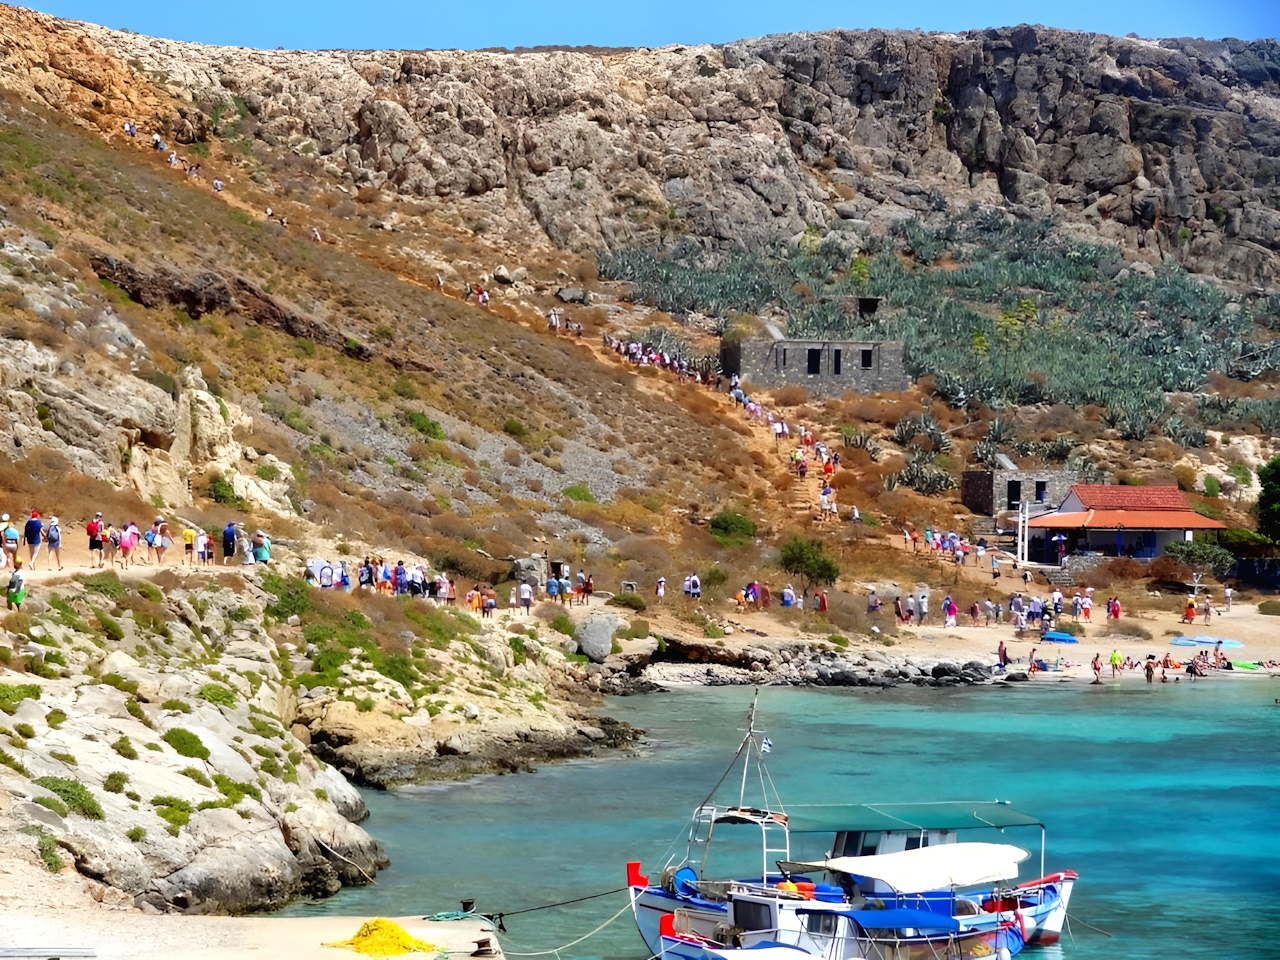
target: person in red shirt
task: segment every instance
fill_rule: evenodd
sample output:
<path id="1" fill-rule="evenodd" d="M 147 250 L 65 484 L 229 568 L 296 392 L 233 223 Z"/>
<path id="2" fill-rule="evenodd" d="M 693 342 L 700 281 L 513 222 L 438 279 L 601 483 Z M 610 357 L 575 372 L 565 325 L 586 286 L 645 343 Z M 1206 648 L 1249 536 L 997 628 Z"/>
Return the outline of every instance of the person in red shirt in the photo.
<path id="1" fill-rule="evenodd" d="M 105 527 L 100 511 L 95 516 L 86 526 L 86 532 L 89 542 L 90 568 L 94 567 L 94 553 L 97 552 L 97 569 L 104 566 L 103 539 Z"/>

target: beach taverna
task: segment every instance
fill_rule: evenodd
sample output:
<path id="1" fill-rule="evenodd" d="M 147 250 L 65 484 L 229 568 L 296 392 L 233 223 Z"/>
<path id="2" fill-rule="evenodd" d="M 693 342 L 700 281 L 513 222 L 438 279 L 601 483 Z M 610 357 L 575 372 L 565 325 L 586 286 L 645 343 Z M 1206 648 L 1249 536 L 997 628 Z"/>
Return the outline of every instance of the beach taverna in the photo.
<path id="1" fill-rule="evenodd" d="M 1029 559 L 1056 563 L 1070 555 L 1123 556 L 1138 558 L 1152 558 L 1161 555 L 1170 542 L 1191 540 L 1196 530 L 1225 530 L 1224 524 L 1195 512 L 1175 486 L 1134 487 L 1114 485 L 1074 484 L 1058 510 L 1029 520 Z"/>

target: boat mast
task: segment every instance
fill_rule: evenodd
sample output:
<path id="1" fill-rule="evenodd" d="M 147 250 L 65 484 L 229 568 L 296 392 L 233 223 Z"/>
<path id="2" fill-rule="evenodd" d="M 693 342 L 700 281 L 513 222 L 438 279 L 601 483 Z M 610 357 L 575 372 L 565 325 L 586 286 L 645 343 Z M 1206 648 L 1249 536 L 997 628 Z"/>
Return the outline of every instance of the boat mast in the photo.
<path id="1" fill-rule="evenodd" d="M 740 808 L 745 807 L 745 786 L 748 770 L 751 760 L 751 752 L 755 750 L 754 731 L 754 723 L 758 698 L 758 687 L 748 714 L 748 728 L 742 745 L 750 743 L 752 748 L 744 758 L 739 803 Z"/>

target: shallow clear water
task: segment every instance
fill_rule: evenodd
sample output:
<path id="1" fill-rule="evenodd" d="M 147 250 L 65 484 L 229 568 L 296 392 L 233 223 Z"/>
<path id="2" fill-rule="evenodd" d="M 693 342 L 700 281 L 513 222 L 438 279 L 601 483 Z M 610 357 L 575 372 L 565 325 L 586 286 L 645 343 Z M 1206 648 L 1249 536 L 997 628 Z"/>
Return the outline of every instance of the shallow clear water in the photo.
<path id="1" fill-rule="evenodd" d="M 769 689 L 761 691 L 758 727 L 774 741 L 768 767 L 785 803 L 1005 798 L 1048 823 L 1047 870 L 1074 868 L 1080 873 L 1069 913 L 1115 935 L 1112 940 L 1076 925 L 1060 946 L 1027 953 L 1046 958 L 1276 957 L 1280 898 L 1280 706 L 1280 680 L 1094 687 L 1063 683 L 1049 689 L 860 691 Z M 366 794 L 372 816 L 365 827 L 386 844 L 393 862 L 374 887 L 345 891 L 327 902 L 294 905 L 289 912 L 400 915 L 456 909 L 461 896 L 476 897 L 480 911 L 510 911 L 622 886 L 626 859 L 641 859 L 655 874 L 688 815 L 715 783 L 740 739 L 752 693 L 747 687 L 675 691 L 609 702 L 606 711 L 649 732 L 640 754 L 543 767 L 537 774 L 478 778 L 464 783 Z M 561 946 L 606 920 L 626 902 L 619 895 L 508 919 L 507 954 Z M 643 958 L 647 952 L 627 915 L 562 957 Z M 1038 851 L 1038 831 L 1010 831 L 1006 839 Z M 1027 878 L 1038 873 L 1038 855 L 1024 865 Z"/>

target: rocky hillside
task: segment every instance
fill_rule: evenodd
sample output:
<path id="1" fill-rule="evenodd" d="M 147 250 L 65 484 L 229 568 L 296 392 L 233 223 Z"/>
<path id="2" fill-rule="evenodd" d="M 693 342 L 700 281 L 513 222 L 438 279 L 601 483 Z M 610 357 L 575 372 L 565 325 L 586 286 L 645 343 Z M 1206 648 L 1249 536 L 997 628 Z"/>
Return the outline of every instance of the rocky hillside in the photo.
<path id="1" fill-rule="evenodd" d="M 230 120 L 244 139 L 314 157 L 333 181 L 379 186 L 428 201 L 432 209 L 518 241 L 588 252 L 690 236 L 710 246 L 761 248 L 806 230 L 940 214 L 976 203 L 1006 205 L 1023 214 L 1057 213 L 1150 262 L 1174 256 L 1193 271 L 1270 284 L 1280 273 L 1280 47 L 1273 41 L 1150 40 L 1075 33 L 1030 26 L 953 34 L 839 31 L 617 53 L 297 52 L 208 47 L 28 16 L 26 42 L 6 52 L 0 83 L 32 92 L 55 106 L 81 104 L 87 122 L 133 110 L 163 117 L 182 141 L 202 137 Z M 132 71 L 154 81 L 153 93 L 112 102 Z"/>

